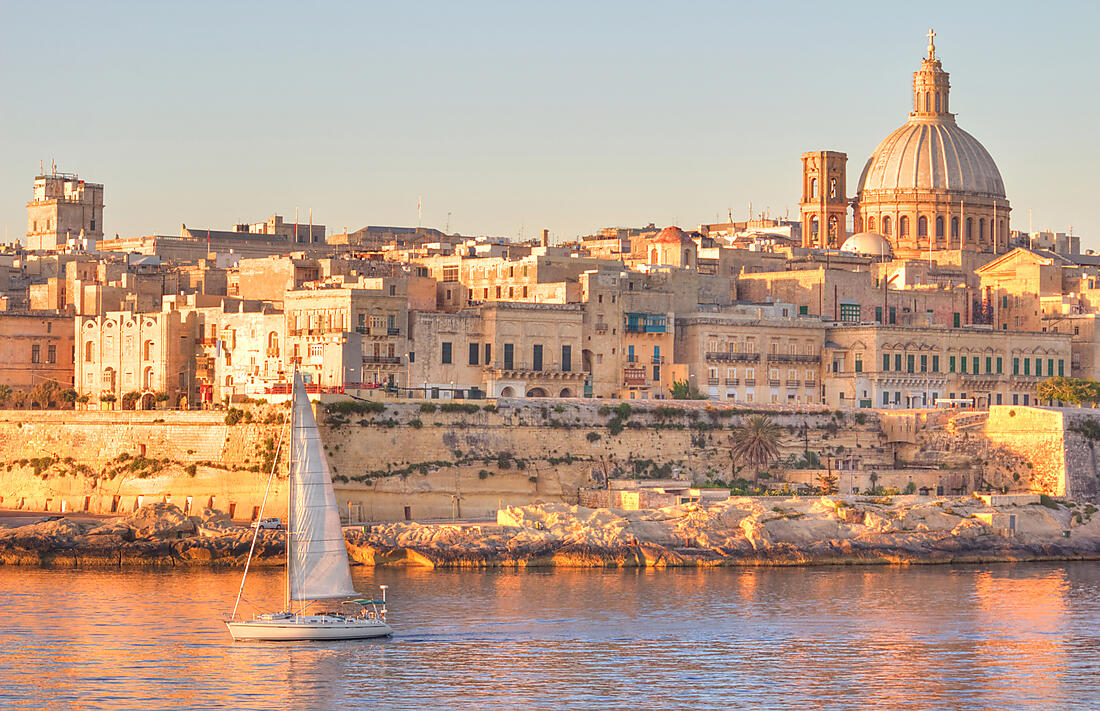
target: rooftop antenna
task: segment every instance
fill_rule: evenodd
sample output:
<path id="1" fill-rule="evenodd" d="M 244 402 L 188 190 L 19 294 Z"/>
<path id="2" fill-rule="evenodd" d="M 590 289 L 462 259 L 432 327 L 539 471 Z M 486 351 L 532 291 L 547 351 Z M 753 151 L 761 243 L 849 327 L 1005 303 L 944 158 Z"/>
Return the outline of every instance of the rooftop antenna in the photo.
<path id="1" fill-rule="evenodd" d="M 1031 234 L 1033 231 L 1032 210 L 1033 209 L 1029 207 L 1029 239 L 1031 236 Z"/>
<path id="2" fill-rule="evenodd" d="M 448 211 L 446 221 L 444 233 L 449 234 L 450 232 L 450 225 L 451 213 L 452 212 Z"/>
<path id="3" fill-rule="evenodd" d="M 732 225 L 733 221 L 732 214 L 732 207 L 728 207 L 728 215 L 730 224 Z"/>
<path id="4" fill-rule="evenodd" d="M 422 221 L 422 197 L 418 196 L 417 210 L 418 214 L 418 228 L 421 227 Z"/>

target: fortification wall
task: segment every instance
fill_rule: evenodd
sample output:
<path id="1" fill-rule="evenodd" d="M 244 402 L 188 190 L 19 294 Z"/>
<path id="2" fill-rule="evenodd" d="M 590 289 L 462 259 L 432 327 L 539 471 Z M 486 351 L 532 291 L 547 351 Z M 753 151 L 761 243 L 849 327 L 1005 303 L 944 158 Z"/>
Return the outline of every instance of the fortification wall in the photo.
<path id="1" fill-rule="evenodd" d="M 350 520 L 396 520 L 410 513 L 415 519 L 492 516 L 499 506 L 555 501 L 577 502 L 580 488 L 601 485 L 608 477 L 678 477 L 698 483 L 731 480 L 730 431 L 747 413 L 706 407 L 703 403 L 653 403 L 624 417 L 600 402 L 502 401 L 496 406 L 468 406 L 471 412 L 422 409 L 419 402 L 386 402 L 381 411 L 323 417 L 322 432 L 342 509 Z M 248 521 L 262 499 L 271 458 L 286 408 L 271 405 L 250 407 L 248 417 L 226 425 L 226 412 L 0 412 L 0 508 L 128 513 L 141 503 L 166 499 L 197 512 L 207 505 Z M 857 461 L 860 467 L 893 470 L 896 449 L 880 431 L 878 414 L 870 410 L 857 418 L 826 412 L 807 414 L 772 412 L 771 417 L 785 428 L 780 458 L 800 457 L 806 449 L 822 459 Z M 286 515 L 285 478 L 276 478 L 267 511 L 271 515 Z M 910 480 L 909 473 L 883 472 L 877 483 L 886 486 Z M 869 477 L 863 472 L 854 478 L 843 475 L 839 483 L 865 487 Z M 816 470 L 792 470 L 794 482 L 813 476 Z"/>

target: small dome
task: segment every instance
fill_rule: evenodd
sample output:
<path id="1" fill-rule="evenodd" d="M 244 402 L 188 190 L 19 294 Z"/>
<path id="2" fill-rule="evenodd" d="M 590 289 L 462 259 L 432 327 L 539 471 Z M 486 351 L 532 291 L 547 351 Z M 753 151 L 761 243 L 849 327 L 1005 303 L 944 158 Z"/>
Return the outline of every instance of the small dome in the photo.
<path id="1" fill-rule="evenodd" d="M 874 257 L 892 257 L 892 248 L 888 240 L 883 235 L 872 232 L 860 232 L 853 235 L 846 240 L 840 248 L 842 252 Z"/>
<path id="2" fill-rule="evenodd" d="M 653 243 L 668 244 L 681 244 L 690 243 L 691 241 L 681 229 L 675 226 L 670 226 L 661 230 L 653 239 Z"/>

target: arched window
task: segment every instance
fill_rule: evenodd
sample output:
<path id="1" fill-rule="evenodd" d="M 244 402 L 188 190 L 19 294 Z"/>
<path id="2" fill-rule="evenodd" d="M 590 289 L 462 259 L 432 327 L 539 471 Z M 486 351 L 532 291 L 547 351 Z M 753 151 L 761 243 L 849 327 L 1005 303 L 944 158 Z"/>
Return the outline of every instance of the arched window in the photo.
<path id="1" fill-rule="evenodd" d="M 268 334 L 268 348 L 277 351 L 279 347 L 279 343 L 278 332 L 273 331 Z"/>
<path id="2" fill-rule="evenodd" d="M 898 233 L 899 237 L 903 237 L 908 236 L 909 232 L 909 219 L 906 215 L 899 218 L 899 228 Z"/>
<path id="3" fill-rule="evenodd" d="M 812 236 L 816 237 L 819 232 L 819 227 L 818 220 L 817 216 L 812 216 L 810 222 L 810 231 Z"/>
<path id="4" fill-rule="evenodd" d="M 892 234 L 891 227 L 891 216 L 884 216 L 882 219 L 883 230 L 883 234 L 888 236 Z"/>
<path id="5" fill-rule="evenodd" d="M 152 367 L 146 367 L 143 374 L 142 385 L 145 390 L 153 390 L 155 383 L 154 372 Z"/>
<path id="6" fill-rule="evenodd" d="M 830 198 L 837 198 L 837 182 L 836 178 L 830 178 Z"/>
<path id="7" fill-rule="evenodd" d="M 233 379 L 232 375 L 227 375 L 225 378 L 225 386 L 228 387 L 232 387 L 233 383 Z"/>
<path id="8" fill-rule="evenodd" d="M 224 353 L 225 360 L 225 364 L 228 368 L 232 366 L 232 354 L 230 350 L 225 350 Z"/>
<path id="9" fill-rule="evenodd" d="M 93 362 L 94 348 L 94 341 L 86 341 L 84 349 L 84 361 L 87 363 Z"/>
<path id="10" fill-rule="evenodd" d="M 810 184 L 810 198 L 815 200 L 818 196 L 818 184 L 816 178 L 812 178 Z"/>
<path id="11" fill-rule="evenodd" d="M 655 248 L 651 250 L 650 260 L 650 264 L 654 265 L 658 264 L 658 250 Z"/>
<path id="12" fill-rule="evenodd" d="M 951 238 L 958 238 L 960 226 L 959 225 L 959 218 L 954 216 L 951 220 Z"/>
<path id="13" fill-rule="evenodd" d="M 936 221 L 935 233 L 936 237 L 944 237 L 944 218 L 941 216 L 937 216 Z"/>
<path id="14" fill-rule="evenodd" d="M 979 240 L 985 240 L 985 218 L 979 218 Z"/>
<path id="15" fill-rule="evenodd" d="M 871 216 L 867 218 L 867 231 L 875 231 L 875 216 Z"/>
<path id="16" fill-rule="evenodd" d="M 940 93 L 936 91 L 935 96 L 935 111 L 940 112 L 941 110 Z"/>
<path id="17" fill-rule="evenodd" d="M 143 351 L 143 359 L 147 361 L 153 360 L 154 356 L 154 343 L 151 339 L 144 342 Z"/>
<path id="18" fill-rule="evenodd" d="M 930 109 L 930 94 L 926 92 L 924 96 L 924 102 L 925 104 L 924 109 L 927 113 Z"/>
<path id="19" fill-rule="evenodd" d="M 973 238 L 973 218 L 967 218 L 965 228 L 965 237 L 968 242 Z"/>
<path id="20" fill-rule="evenodd" d="M 927 217 L 922 215 L 918 219 L 918 236 L 926 236 L 928 233 L 928 224 Z"/>
<path id="21" fill-rule="evenodd" d="M 838 237 L 838 220 L 835 215 L 830 217 L 828 223 L 828 236 L 830 245 L 835 247 Z"/>
<path id="22" fill-rule="evenodd" d="M 687 267 L 691 267 L 691 253 L 689 249 L 685 249 L 683 255 L 683 261 L 682 266 Z"/>

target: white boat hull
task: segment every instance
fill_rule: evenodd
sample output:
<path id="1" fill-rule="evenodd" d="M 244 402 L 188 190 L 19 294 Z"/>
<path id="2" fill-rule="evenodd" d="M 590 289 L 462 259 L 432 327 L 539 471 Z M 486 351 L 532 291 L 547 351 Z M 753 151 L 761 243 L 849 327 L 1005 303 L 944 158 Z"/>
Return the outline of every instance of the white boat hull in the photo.
<path id="1" fill-rule="evenodd" d="M 258 619 L 243 621 L 227 621 L 226 624 L 234 640 L 293 641 L 346 640 L 386 637 L 393 634 L 392 628 L 384 622 L 376 619 L 350 618 L 308 615 L 310 616 L 289 616 L 270 619 Z"/>

